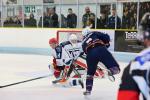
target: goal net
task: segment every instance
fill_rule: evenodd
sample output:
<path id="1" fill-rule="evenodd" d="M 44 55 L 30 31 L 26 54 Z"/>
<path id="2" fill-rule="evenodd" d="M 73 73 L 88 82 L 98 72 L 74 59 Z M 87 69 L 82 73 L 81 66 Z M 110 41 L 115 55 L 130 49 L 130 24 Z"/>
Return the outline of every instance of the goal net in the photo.
<path id="1" fill-rule="evenodd" d="M 59 43 L 61 42 L 68 41 L 69 37 L 71 34 L 75 34 L 80 42 L 81 38 L 82 40 L 82 35 L 81 31 L 74 30 L 76 31 L 72 30 L 74 31 L 68 30 L 58 30 L 57 33 L 57 39 Z"/>

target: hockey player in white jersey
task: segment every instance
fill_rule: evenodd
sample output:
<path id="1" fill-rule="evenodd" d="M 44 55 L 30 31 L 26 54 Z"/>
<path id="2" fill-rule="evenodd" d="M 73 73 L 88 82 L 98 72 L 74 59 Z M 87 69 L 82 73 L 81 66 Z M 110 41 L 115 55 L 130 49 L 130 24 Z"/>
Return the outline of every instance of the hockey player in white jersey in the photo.
<path id="1" fill-rule="evenodd" d="M 73 47 L 72 53 L 73 51 L 73 57 L 75 61 L 80 55 L 81 54 L 83 53 L 82 47 L 82 43 L 79 39 L 78 41 L 78 37 L 74 34 L 72 34 L 69 36 L 69 40 Z"/>
<path id="2" fill-rule="evenodd" d="M 72 43 L 69 41 L 63 42 L 59 44 L 58 43 L 56 39 L 55 38 L 51 38 L 49 41 L 49 42 L 51 49 L 52 47 L 51 54 L 54 58 L 53 60 L 53 64 L 50 64 L 49 66 L 50 70 L 54 70 L 51 72 L 54 72 L 54 76 L 56 77 L 56 80 L 52 82 L 55 83 L 62 83 L 66 82 L 73 86 L 76 85 L 80 84 L 82 87 L 83 89 L 83 84 L 82 80 L 78 78 L 79 79 L 69 79 L 69 75 L 67 75 L 71 73 L 68 73 L 70 69 L 71 64 L 72 64 L 75 57 L 74 58 L 73 51 L 74 49 Z"/>
<path id="3" fill-rule="evenodd" d="M 139 40 L 144 43 L 144 44 L 147 48 L 140 52 L 136 58 L 132 61 L 130 63 L 125 69 L 123 74 L 122 79 L 118 93 L 118 97 L 117 100 L 139 100 L 140 98 L 140 92 L 143 96 L 143 100 L 150 100 L 150 13 L 146 13 L 143 17 L 140 24 L 138 32 L 139 34 Z"/>

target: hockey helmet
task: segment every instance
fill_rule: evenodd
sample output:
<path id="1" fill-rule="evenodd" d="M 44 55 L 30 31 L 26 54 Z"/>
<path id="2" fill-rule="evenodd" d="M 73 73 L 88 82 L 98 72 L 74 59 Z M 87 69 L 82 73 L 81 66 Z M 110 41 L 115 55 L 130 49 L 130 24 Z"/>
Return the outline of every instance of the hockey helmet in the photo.
<path id="1" fill-rule="evenodd" d="M 58 42 L 56 38 L 52 38 L 50 39 L 49 40 L 49 44 L 53 44 L 54 42 L 54 44 L 58 43 Z"/>
<path id="2" fill-rule="evenodd" d="M 71 34 L 69 37 L 69 41 L 73 44 L 77 43 L 78 39 L 78 38 L 75 34 Z"/>
<path id="3" fill-rule="evenodd" d="M 141 22 L 138 29 L 138 38 L 140 41 L 144 41 L 145 39 L 149 39 L 150 41 L 150 13 L 146 13 L 142 18 Z"/>
<path id="4" fill-rule="evenodd" d="M 69 37 L 69 41 L 73 40 L 77 40 L 77 36 L 75 34 L 71 34 Z"/>

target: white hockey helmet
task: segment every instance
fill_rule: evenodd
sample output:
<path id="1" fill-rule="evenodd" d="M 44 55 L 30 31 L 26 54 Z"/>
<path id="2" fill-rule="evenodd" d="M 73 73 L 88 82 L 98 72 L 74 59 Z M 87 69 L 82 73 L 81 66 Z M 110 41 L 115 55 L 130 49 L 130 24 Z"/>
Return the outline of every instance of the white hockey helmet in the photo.
<path id="1" fill-rule="evenodd" d="M 149 39 L 150 41 L 150 13 L 145 13 L 145 15 L 143 16 L 138 29 L 138 38 L 141 42 L 142 41 L 145 39 Z"/>
<path id="2" fill-rule="evenodd" d="M 87 27 L 82 30 L 82 35 L 85 36 L 91 32 L 90 27 Z"/>
<path id="3" fill-rule="evenodd" d="M 71 34 L 69 37 L 69 41 L 72 43 L 76 43 L 78 39 L 78 38 L 75 34 Z"/>

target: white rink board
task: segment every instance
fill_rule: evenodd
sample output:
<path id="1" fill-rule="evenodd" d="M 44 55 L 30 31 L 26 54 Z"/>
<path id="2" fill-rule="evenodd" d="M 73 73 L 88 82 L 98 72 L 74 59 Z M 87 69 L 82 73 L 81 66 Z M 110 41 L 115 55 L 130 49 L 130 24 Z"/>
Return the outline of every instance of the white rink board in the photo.
<path id="1" fill-rule="evenodd" d="M 47 29 L 35 28 L 1 28 L 0 31 L 0 47 L 23 47 L 38 48 L 47 48 L 49 47 L 48 40 L 49 42 L 49 38 L 56 37 L 56 34 L 57 30 L 55 29 L 51 29 L 45 28 Z"/>
<path id="2" fill-rule="evenodd" d="M 43 28 L 45 29 L 39 28 L 1 28 L 0 31 L 0 47 L 22 47 L 39 48 L 49 48 L 49 44 L 48 43 L 49 39 L 53 37 L 57 37 L 57 32 L 61 32 L 62 33 L 60 38 L 63 39 L 67 39 L 66 35 L 64 35 L 64 32 L 71 31 L 72 33 L 77 32 L 81 32 L 81 30 L 64 29 L 59 29 Z M 105 32 L 109 34 L 111 38 L 111 43 L 110 43 L 111 45 L 109 49 L 113 51 L 114 51 L 114 30 L 95 30 L 98 31 Z M 95 31 L 94 29 L 93 31 Z M 80 35 L 79 36 L 80 38 Z"/>

